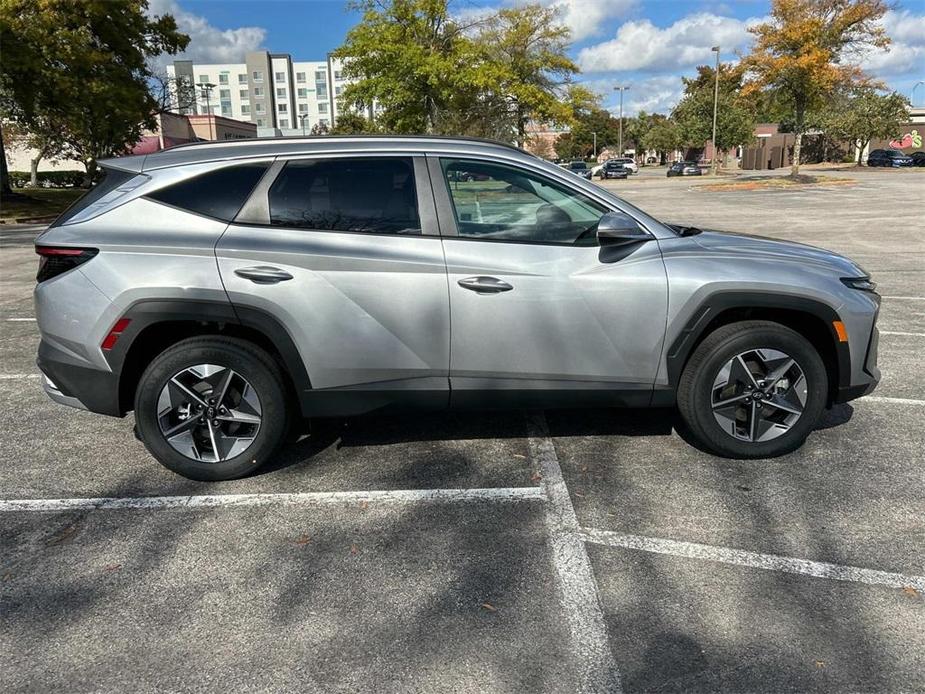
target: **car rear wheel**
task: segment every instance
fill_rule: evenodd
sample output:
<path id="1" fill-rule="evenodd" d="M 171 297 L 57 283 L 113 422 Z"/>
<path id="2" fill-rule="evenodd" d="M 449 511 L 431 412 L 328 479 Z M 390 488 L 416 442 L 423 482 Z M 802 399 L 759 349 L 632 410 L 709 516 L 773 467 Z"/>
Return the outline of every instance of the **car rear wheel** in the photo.
<path id="1" fill-rule="evenodd" d="M 135 409 L 137 431 L 149 452 L 168 469 L 191 479 L 213 481 L 233 479 L 251 473 L 274 455 L 285 436 L 287 422 L 285 392 L 279 368 L 267 353 L 247 341 L 223 337 L 200 337 L 184 340 L 170 347 L 155 358 L 142 375 L 136 392 Z"/>
<path id="2" fill-rule="evenodd" d="M 766 321 L 746 321 L 722 327 L 712 333 L 698 346 L 685 368 L 679 383 L 678 404 L 683 420 L 698 443 L 712 452 L 725 457 L 740 458 L 766 458 L 786 454 L 798 448 L 815 427 L 825 407 L 828 384 L 826 369 L 820 355 L 804 337 L 783 325 Z"/>

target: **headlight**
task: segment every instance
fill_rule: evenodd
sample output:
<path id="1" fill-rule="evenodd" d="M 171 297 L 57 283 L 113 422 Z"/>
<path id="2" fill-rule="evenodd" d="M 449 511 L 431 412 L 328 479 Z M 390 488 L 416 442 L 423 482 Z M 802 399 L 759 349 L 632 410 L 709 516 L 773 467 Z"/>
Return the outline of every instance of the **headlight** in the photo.
<path id="1" fill-rule="evenodd" d="M 859 277 L 857 278 L 841 278 L 841 281 L 847 286 L 851 288 L 871 292 L 875 291 L 877 286 L 876 283 L 872 282 L 869 277 Z"/>

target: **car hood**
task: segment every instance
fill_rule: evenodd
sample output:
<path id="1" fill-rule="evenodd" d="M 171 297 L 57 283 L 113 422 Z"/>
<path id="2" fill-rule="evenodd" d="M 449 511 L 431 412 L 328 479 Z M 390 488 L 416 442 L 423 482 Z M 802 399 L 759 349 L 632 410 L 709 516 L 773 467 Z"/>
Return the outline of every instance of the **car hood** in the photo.
<path id="1" fill-rule="evenodd" d="M 828 269 L 842 277 L 860 277 L 868 274 L 855 262 L 831 251 L 803 244 L 764 237 L 709 230 L 705 230 L 698 234 L 689 238 L 702 248 L 712 254 L 726 255 L 731 258 L 753 258 L 757 257 L 790 263 L 809 264 Z"/>

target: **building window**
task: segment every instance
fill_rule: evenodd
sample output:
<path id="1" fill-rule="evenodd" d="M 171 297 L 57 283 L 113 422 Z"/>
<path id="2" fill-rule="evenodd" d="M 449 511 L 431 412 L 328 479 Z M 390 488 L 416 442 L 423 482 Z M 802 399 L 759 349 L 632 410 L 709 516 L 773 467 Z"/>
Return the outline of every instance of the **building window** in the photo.
<path id="1" fill-rule="evenodd" d="M 247 75 L 245 74 L 238 74 L 238 84 L 247 84 L 248 80 L 247 79 Z"/>
<path id="2" fill-rule="evenodd" d="M 246 115 L 250 113 L 250 109 L 249 105 L 245 104 L 241 104 L 241 114 Z"/>
<path id="3" fill-rule="evenodd" d="M 285 82 L 285 72 L 276 72 L 275 74 L 275 78 L 276 82 Z"/>
<path id="4" fill-rule="evenodd" d="M 288 109 L 288 108 L 287 104 L 277 104 L 277 109 L 279 113 L 287 113 Z"/>
<path id="5" fill-rule="evenodd" d="M 232 107 L 230 103 L 224 102 L 221 105 L 221 112 L 222 116 L 230 117 L 232 114 Z"/>
<path id="6" fill-rule="evenodd" d="M 304 103 L 300 103 L 299 105 L 298 103 L 298 109 L 299 113 L 307 113 L 308 111 L 308 104 Z"/>
<path id="7" fill-rule="evenodd" d="M 265 123 L 266 122 L 262 119 L 257 119 L 256 124 L 259 127 L 264 127 Z"/>
<path id="8" fill-rule="evenodd" d="M 261 71 L 254 71 L 252 77 L 253 75 L 253 81 L 256 82 L 263 82 L 263 72 Z"/>
<path id="9" fill-rule="evenodd" d="M 335 95 L 339 96 L 342 94 L 343 88 L 342 86 L 337 86 L 335 89 Z"/>
<path id="10" fill-rule="evenodd" d="M 279 98 L 285 99 L 286 97 L 286 89 L 284 88 L 277 88 L 276 91 L 276 96 Z"/>
<path id="11" fill-rule="evenodd" d="M 326 103 L 319 103 L 318 106 L 318 112 L 321 113 L 327 113 L 328 111 L 328 104 Z"/>
<path id="12" fill-rule="evenodd" d="M 219 84 L 222 85 L 227 85 L 229 82 L 229 77 L 227 73 L 220 73 L 219 76 Z"/>
<path id="13" fill-rule="evenodd" d="M 279 127 L 283 129 L 285 129 L 289 128 L 289 123 L 287 119 L 281 119 L 279 122 Z"/>
<path id="14" fill-rule="evenodd" d="M 334 76 L 336 80 L 344 79 L 342 77 L 342 72 L 338 70 L 336 71 L 334 71 Z"/>
<path id="15" fill-rule="evenodd" d="M 239 96 L 241 100 L 249 100 L 249 90 L 245 89 L 241 89 L 243 90 L 239 90 Z"/>
<path id="16" fill-rule="evenodd" d="M 328 119 L 320 119 L 319 122 L 320 125 L 329 126 L 330 124 Z"/>
<path id="17" fill-rule="evenodd" d="M 255 87 L 254 90 L 254 96 L 259 98 L 264 96 L 264 91 L 262 87 Z"/>
<path id="18" fill-rule="evenodd" d="M 307 99 L 308 97 L 308 89 L 306 88 L 299 88 L 298 91 L 298 98 Z"/>
<path id="19" fill-rule="evenodd" d="M 321 82 L 326 81 L 326 72 L 322 70 L 318 70 L 320 71 L 316 71 L 315 76 L 316 81 L 320 81 Z"/>
<path id="20" fill-rule="evenodd" d="M 219 96 L 221 100 L 230 100 L 231 96 L 229 95 L 231 94 L 230 90 L 226 89 L 223 89 L 219 90 Z"/>
<path id="21" fill-rule="evenodd" d="M 327 85 L 322 83 L 316 83 L 316 95 L 318 99 L 327 99 L 328 97 Z"/>
<path id="22" fill-rule="evenodd" d="M 264 104 L 260 103 L 256 103 L 258 104 L 255 104 L 255 111 L 257 114 L 261 114 L 265 112 Z"/>
<path id="23" fill-rule="evenodd" d="M 306 83 L 306 73 L 304 72 L 297 72 L 296 75 L 296 81 L 299 83 Z"/>
<path id="24" fill-rule="evenodd" d="M 209 76 L 200 74 L 199 77 L 199 83 L 208 83 L 209 81 Z"/>

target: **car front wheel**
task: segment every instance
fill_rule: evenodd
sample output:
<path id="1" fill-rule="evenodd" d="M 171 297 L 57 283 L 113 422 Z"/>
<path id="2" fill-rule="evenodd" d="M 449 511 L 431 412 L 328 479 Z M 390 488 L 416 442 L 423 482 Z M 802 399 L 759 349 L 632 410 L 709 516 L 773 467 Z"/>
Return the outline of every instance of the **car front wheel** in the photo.
<path id="1" fill-rule="evenodd" d="M 154 359 L 141 376 L 136 392 L 135 413 L 138 434 L 151 454 L 168 469 L 191 479 L 209 481 L 233 479 L 251 473 L 273 456 L 285 437 L 288 422 L 284 385 L 278 366 L 266 352 L 249 342 L 234 338 L 213 336 L 186 339 L 168 348 Z"/>
<path id="2" fill-rule="evenodd" d="M 774 457 L 788 453 L 799 447 L 816 426 L 826 404 L 828 380 L 824 363 L 815 348 L 800 334 L 782 325 L 766 321 L 746 321 L 721 327 L 707 337 L 695 350 L 684 370 L 678 387 L 678 405 L 683 420 L 698 443 L 712 452 L 725 457 L 750 459 Z"/>

